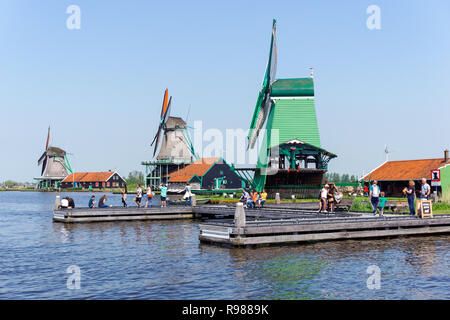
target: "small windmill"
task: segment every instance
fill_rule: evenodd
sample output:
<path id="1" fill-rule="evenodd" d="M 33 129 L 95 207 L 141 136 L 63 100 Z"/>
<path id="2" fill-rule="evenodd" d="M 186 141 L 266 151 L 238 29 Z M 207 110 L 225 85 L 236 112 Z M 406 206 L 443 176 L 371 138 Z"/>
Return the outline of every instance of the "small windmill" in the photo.
<path id="1" fill-rule="evenodd" d="M 60 181 L 71 173 L 73 173 L 68 160 L 66 151 L 60 148 L 49 145 L 50 137 L 50 126 L 48 129 L 48 133 L 44 152 L 38 160 L 38 166 L 42 166 L 41 171 L 41 178 L 37 179 L 46 182 L 46 186 L 51 187 L 53 186 L 53 182 Z"/>
<path id="2" fill-rule="evenodd" d="M 157 132 L 151 143 L 152 147 L 154 144 L 153 158 L 156 154 L 160 143 L 161 135 L 163 135 L 162 144 L 157 157 L 157 160 L 162 160 L 180 162 L 192 161 L 192 157 L 196 157 L 194 149 L 187 130 L 187 124 L 182 118 L 170 116 L 172 96 L 168 97 L 168 89 L 165 89 L 160 118 L 160 121 Z"/>
<path id="3" fill-rule="evenodd" d="M 389 154 L 393 152 L 393 150 L 388 149 L 388 147 L 386 143 L 384 151 L 386 156 L 386 162 L 390 161 L 389 160 Z"/>

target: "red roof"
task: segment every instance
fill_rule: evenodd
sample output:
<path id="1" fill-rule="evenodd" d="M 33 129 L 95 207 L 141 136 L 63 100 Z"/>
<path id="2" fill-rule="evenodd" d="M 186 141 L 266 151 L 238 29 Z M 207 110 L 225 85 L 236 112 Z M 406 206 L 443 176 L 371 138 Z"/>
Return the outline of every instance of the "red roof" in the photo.
<path id="1" fill-rule="evenodd" d="M 79 182 L 106 182 L 111 177 L 115 174 L 115 172 L 109 171 L 107 172 L 87 172 L 73 173 L 66 177 L 62 182 L 74 182 L 72 181 Z"/>
<path id="2" fill-rule="evenodd" d="M 169 182 L 182 182 L 186 183 L 195 175 L 201 177 L 221 158 L 202 158 L 187 166 L 181 169 L 170 174 Z"/>
<path id="3" fill-rule="evenodd" d="M 430 179 L 431 175 L 431 170 L 440 168 L 450 163 L 449 160 L 446 164 L 443 157 L 436 159 L 407 160 L 401 161 L 390 161 L 383 164 L 364 177 L 363 179 L 367 181 L 368 180 L 419 180 L 422 178 Z"/>

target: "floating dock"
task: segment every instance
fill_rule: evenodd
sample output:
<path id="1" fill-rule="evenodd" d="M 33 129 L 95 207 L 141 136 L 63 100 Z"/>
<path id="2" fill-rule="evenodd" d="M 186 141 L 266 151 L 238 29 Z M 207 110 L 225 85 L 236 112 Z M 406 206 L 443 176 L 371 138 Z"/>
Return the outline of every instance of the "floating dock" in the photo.
<path id="1" fill-rule="evenodd" d="M 377 217 L 365 214 L 342 217 L 338 217 L 333 214 L 322 215 L 314 214 L 286 218 L 270 219 L 266 217 L 256 220 L 247 221 L 248 216 L 242 207 L 237 206 L 234 220 L 222 221 L 211 221 L 199 225 L 200 232 L 199 241 L 207 243 L 234 246 L 248 246 L 330 240 L 374 238 L 416 235 L 427 235 L 443 233 L 450 233 L 450 215 L 445 215 L 422 219 L 415 216 L 393 216 Z"/>
<path id="2" fill-rule="evenodd" d="M 120 221 L 143 220 L 151 220 L 194 219 L 194 211 L 192 207 L 173 206 L 171 207 L 159 208 L 161 207 L 147 208 L 129 207 L 125 208 L 121 207 L 97 208 L 92 209 L 88 208 L 84 208 L 64 209 L 54 210 L 53 221 L 66 223 L 85 222 L 103 222 Z"/>

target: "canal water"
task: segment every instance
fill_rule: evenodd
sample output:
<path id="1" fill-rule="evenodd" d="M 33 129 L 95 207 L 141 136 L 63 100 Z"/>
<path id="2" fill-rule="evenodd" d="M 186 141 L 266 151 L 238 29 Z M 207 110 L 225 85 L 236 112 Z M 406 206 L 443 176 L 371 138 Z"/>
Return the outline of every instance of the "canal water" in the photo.
<path id="1" fill-rule="evenodd" d="M 0 192 L 0 299 L 450 299 L 450 235 L 378 240 L 326 242 L 302 245 L 274 246 L 251 249 L 233 249 L 200 244 L 198 240 L 198 221 L 127 222 L 76 224 L 68 225 L 52 222 L 52 208 L 56 193 L 25 192 Z M 79 289 L 68 289 L 68 279 L 72 274 L 66 271 L 71 265 L 80 270 Z M 90 195 L 86 193 L 69 194 L 78 206 L 86 206 Z M 109 195 L 108 204 L 120 205 L 120 195 Z M 130 205 L 134 205 L 130 196 Z"/>

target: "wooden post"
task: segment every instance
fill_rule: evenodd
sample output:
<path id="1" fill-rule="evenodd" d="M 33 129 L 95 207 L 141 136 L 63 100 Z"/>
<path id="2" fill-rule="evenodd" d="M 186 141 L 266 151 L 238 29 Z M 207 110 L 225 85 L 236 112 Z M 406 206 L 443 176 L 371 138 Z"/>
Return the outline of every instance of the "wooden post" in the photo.
<path id="1" fill-rule="evenodd" d="M 281 200 L 280 202 L 280 195 L 281 194 L 277 193 L 275 195 L 275 202 L 276 204 L 280 204 Z"/>
<path id="2" fill-rule="evenodd" d="M 234 223 L 236 228 L 244 228 L 246 224 L 246 220 L 245 211 L 243 205 L 243 203 L 239 202 L 236 204 L 236 208 L 234 218 Z"/>
<path id="3" fill-rule="evenodd" d="M 54 210 L 59 210 L 60 208 L 59 209 L 60 205 L 60 197 L 58 194 L 55 199 L 54 208 Z"/>
<path id="4" fill-rule="evenodd" d="M 191 206 L 196 206 L 196 196 L 195 194 L 191 194 Z"/>

